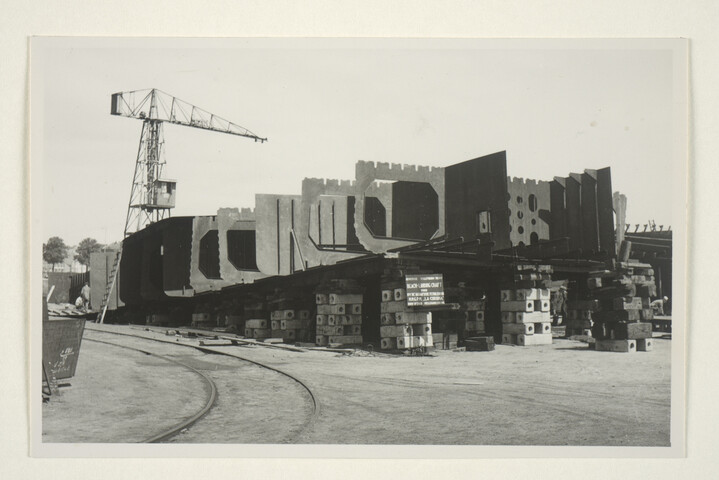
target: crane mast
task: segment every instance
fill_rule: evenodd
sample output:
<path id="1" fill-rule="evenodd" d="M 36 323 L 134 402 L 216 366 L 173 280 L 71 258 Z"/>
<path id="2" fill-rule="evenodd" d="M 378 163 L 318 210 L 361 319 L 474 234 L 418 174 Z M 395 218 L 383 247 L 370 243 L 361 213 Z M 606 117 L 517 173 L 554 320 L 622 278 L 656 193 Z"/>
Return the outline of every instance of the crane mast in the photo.
<path id="1" fill-rule="evenodd" d="M 176 181 L 163 178 L 163 168 L 166 163 L 164 156 L 164 146 L 163 123 L 169 123 L 245 137 L 264 143 L 267 139 L 256 135 L 247 129 L 159 90 L 154 89 L 116 93 L 112 95 L 111 114 L 130 118 L 141 119 L 143 123 L 128 207 L 124 232 L 124 238 L 146 226 L 170 216 L 170 211 L 175 205 L 175 195 Z"/>
<path id="2" fill-rule="evenodd" d="M 257 136 L 247 129 L 154 88 L 146 90 L 112 93 L 111 106 L 111 114 L 131 118 L 139 119 L 143 122 L 128 206 L 123 239 L 147 226 L 170 216 L 170 211 L 175 205 L 176 181 L 163 178 L 163 168 L 165 164 L 163 127 L 164 123 L 180 125 L 250 138 L 257 142 L 264 143 L 268 139 Z M 110 296 L 114 290 L 122 256 L 122 246 L 116 255 L 106 288 L 104 296 L 96 322 L 103 323 Z"/>

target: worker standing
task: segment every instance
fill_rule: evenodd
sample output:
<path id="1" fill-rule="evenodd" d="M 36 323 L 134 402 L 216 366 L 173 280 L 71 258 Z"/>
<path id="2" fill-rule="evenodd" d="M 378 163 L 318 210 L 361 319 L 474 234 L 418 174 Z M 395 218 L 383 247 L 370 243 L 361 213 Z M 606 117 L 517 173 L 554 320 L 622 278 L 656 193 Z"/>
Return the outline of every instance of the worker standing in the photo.
<path id="1" fill-rule="evenodd" d="M 84 285 L 81 290 L 81 296 L 83 304 L 83 308 L 85 312 L 89 311 L 90 303 L 90 288 L 87 282 L 85 282 Z"/>

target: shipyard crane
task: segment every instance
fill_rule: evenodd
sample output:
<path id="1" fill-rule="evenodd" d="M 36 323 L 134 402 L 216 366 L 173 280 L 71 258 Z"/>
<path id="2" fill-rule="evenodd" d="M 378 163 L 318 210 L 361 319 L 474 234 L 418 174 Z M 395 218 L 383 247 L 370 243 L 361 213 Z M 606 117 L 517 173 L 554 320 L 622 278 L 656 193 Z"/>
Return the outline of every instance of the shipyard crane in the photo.
<path id="1" fill-rule="evenodd" d="M 163 168 L 166 162 L 164 158 L 164 145 L 163 124 L 167 123 L 186 126 L 249 138 L 257 142 L 264 143 L 268 139 L 257 136 L 249 130 L 168 94 L 158 89 L 151 89 L 114 93 L 111 98 L 111 114 L 142 120 L 143 122 L 128 206 L 123 239 L 149 225 L 170 216 L 170 210 L 175 206 L 175 193 L 176 181 L 162 178 Z M 99 313 L 96 322 L 103 323 L 110 296 L 114 290 L 122 254 L 122 244 L 115 258 Z"/>

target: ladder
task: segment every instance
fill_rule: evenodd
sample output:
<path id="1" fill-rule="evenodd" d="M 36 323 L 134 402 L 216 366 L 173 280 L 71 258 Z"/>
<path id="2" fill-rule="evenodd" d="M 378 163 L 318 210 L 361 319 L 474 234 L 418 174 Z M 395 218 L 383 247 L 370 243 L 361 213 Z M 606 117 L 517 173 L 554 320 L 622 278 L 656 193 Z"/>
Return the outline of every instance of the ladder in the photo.
<path id="1" fill-rule="evenodd" d="M 111 271 L 108 277 L 112 278 L 110 282 L 106 283 L 106 287 L 101 306 L 96 319 L 94 323 L 104 323 L 104 319 L 111 295 L 114 290 L 121 260 L 123 248 L 122 243 L 115 257 Z"/>

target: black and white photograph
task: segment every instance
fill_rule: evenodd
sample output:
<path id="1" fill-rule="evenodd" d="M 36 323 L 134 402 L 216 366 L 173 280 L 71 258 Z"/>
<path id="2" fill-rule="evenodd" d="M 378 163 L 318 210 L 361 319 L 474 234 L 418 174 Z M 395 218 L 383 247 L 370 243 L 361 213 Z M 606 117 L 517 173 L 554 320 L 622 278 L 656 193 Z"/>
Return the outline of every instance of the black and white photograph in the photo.
<path id="1" fill-rule="evenodd" d="M 425 458 L 428 451 L 441 457 L 681 457 L 685 455 L 687 188 L 689 148 L 689 41 L 681 39 L 162 38 L 62 37 L 32 37 L 29 79 L 31 203 L 30 438 L 32 456 L 181 456 Z"/>

